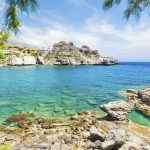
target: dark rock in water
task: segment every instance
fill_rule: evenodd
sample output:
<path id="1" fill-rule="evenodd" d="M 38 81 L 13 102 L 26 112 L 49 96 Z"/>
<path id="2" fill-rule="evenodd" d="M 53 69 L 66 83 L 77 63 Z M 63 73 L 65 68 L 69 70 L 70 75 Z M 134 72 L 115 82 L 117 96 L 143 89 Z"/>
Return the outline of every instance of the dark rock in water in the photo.
<path id="1" fill-rule="evenodd" d="M 93 99 L 94 100 L 89 100 L 88 98 L 87 102 L 91 105 L 97 105 L 97 101 Z"/>
<path id="2" fill-rule="evenodd" d="M 53 104 L 55 102 L 53 101 L 48 101 L 43 103 L 47 104 Z"/>
<path id="3" fill-rule="evenodd" d="M 26 119 L 34 116 L 34 113 L 28 113 L 24 114 L 20 113 L 20 114 L 13 115 L 8 118 L 7 121 L 10 122 L 17 122 L 21 121 L 26 120 Z"/>

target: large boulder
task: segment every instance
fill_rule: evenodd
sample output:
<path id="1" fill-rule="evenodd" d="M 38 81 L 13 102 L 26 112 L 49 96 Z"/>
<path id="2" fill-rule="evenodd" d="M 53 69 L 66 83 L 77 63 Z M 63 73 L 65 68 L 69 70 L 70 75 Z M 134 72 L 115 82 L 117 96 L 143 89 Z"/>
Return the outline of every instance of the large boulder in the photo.
<path id="1" fill-rule="evenodd" d="M 124 145 L 129 138 L 129 135 L 127 134 L 125 130 L 120 129 L 116 129 L 116 130 L 111 131 L 106 137 L 104 142 L 101 143 L 101 149 L 104 150 L 111 150 L 115 148 L 116 149 L 118 149 Z"/>
<path id="2" fill-rule="evenodd" d="M 133 106 L 131 104 L 124 101 L 113 101 L 115 102 L 110 102 L 106 104 L 100 106 L 101 109 L 107 113 L 108 113 L 108 117 L 112 120 L 121 120 L 119 121 L 124 120 L 127 118 L 127 114 L 133 110 Z"/>

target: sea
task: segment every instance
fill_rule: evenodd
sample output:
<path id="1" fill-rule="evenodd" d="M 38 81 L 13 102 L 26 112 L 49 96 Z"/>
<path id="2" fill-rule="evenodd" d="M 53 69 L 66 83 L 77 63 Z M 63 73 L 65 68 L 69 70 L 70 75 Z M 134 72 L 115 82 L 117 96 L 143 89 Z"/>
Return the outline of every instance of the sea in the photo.
<path id="1" fill-rule="evenodd" d="M 121 62 L 117 65 L 109 66 L 41 66 L 35 66 L 13 67 L 6 67 L 0 68 L 0 124 L 2 124 L 12 115 L 20 113 L 34 113 L 36 118 L 65 119 L 68 119 L 77 114 L 78 112 L 88 110 L 97 110 L 101 116 L 106 114 L 100 110 L 100 105 L 113 101 L 119 100 L 123 100 L 127 101 L 126 92 L 127 89 L 141 89 L 146 86 L 150 86 L 150 62 Z M 128 118 L 137 123 L 150 127 L 150 117 L 137 110 L 135 110 L 127 116 Z"/>

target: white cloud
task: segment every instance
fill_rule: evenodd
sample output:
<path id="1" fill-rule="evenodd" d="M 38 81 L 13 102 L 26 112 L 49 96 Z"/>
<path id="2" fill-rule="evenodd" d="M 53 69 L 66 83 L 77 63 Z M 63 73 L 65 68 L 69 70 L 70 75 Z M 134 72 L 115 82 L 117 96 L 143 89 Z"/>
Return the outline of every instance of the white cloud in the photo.
<path id="1" fill-rule="evenodd" d="M 102 55 L 107 55 L 116 57 L 121 60 L 146 61 L 150 61 L 150 28 L 149 23 L 150 25 L 150 20 L 148 17 L 144 18 L 139 22 L 135 24 L 128 23 L 123 26 L 119 27 L 116 25 L 109 22 L 106 18 L 102 20 L 98 19 L 102 17 L 100 17 L 95 9 L 82 1 L 82 4 L 89 9 L 92 10 L 93 14 L 90 18 L 87 18 L 85 23 L 79 28 L 74 27 L 70 25 L 66 25 L 61 18 L 57 19 L 57 16 L 54 16 L 55 19 L 53 21 L 48 19 L 43 17 L 41 18 L 31 18 L 37 22 L 43 23 L 43 28 L 37 28 L 26 26 L 22 26 L 20 33 L 16 36 L 11 38 L 10 41 L 12 43 L 16 43 L 22 45 L 30 45 L 35 47 L 40 46 L 47 45 L 51 45 L 62 40 L 67 42 L 72 41 L 79 46 L 86 44 L 94 49 L 99 49 Z M 81 1 L 75 0 L 69 0 L 77 3 L 81 3 Z M 60 20 L 58 22 L 54 21 L 55 20 Z"/>
<path id="2" fill-rule="evenodd" d="M 16 43 L 22 45 L 30 45 L 35 47 L 39 47 L 41 46 L 54 44 L 55 42 L 64 41 L 68 41 L 66 42 L 73 41 L 78 45 L 87 44 L 93 47 L 97 44 L 100 43 L 101 38 L 91 33 L 82 32 L 73 28 L 65 26 L 63 26 L 59 24 L 54 24 L 54 26 L 51 26 L 44 29 L 39 29 L 23 26 L 21 29 L 19 34 L 15 36 L 11 37 L 10 42 L 12 43 Z"/>

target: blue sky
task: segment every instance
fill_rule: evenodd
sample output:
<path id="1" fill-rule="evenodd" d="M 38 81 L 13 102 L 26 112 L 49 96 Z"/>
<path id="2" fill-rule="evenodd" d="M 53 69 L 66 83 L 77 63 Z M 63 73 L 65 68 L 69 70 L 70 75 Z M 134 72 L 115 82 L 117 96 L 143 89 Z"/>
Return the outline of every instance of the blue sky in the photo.
<path id="1" fill-rule="evenodd" d="M 102 8 L 102 4 L 103 0 L 39 0 L 39 7 L 36 13 L 33 13 L 29 15 L 25 14 L 21 15 L 20 17 L 22 21 L 22 26 L 19 33 L 15 36 L 11 37 L 10 42 L 19 44 L 24 45 L 30 45 L 34 47 L 44 46 L 47 45 L 51 45 L 56 42 L 63 40 L 68 42 L 72 41 L 78 46 L 87 45 L 94 49 L 98 49 L 102 56 L 113 56 L 117 58 L 121 61 L 150 61 L 150 18 L 145 15 L 137 22 L 132 18 L 127 22 L 123 18 L 122 12 L 125 8 L 126 4 L 122 3 L 119 7 L 115 7 L 106 12 Z"/>

